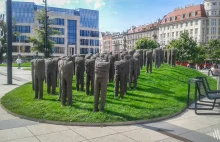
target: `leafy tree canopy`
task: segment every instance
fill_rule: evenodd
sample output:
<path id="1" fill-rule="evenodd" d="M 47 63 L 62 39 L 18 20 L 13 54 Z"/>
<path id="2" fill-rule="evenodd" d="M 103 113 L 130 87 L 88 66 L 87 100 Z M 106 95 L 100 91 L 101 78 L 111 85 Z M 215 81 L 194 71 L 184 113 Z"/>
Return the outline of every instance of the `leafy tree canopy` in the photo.
<path id="1" fill-rule="evenodd" d="M 142 38 L 138 40 L 137 41 L 135 45 L 135 49 L 148 49 L 152 50 L 158 47 L 158 44 L 153 40 L 146 38 Z"/>

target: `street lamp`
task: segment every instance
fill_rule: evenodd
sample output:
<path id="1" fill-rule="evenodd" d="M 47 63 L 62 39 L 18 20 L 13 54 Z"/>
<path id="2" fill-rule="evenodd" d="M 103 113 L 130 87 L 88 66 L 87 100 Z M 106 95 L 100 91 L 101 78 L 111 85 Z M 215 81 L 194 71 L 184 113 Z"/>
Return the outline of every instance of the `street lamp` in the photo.
<path id="1" fill-rule="evenodd" d="M 12 84 L 12 0 L 8 0 L 6 1 L 7 9 L 7 47 L 8 45 L 7 50 L 7 84 Z"/>
<path id="2" fill-rule="evenodd" d="M 45 56 L 47 59 L 49 55 L 48 52 L 47 44 L 48 34 L 48 22 L 47 9 L 47 0 L 43 0 L 43 1 L 45 4 Z"/>

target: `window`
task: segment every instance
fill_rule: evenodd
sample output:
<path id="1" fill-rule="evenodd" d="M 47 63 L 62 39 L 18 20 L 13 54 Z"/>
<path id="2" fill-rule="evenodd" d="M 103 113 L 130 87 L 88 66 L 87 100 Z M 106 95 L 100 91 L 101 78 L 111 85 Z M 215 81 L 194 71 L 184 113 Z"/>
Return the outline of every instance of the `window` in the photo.
<path id="1" fill-rule="evenodd" d="M 202 28 L 202 35 L 205 35 L 205 28 Z"/>
<path id="2" fill-rule="evenodd" d="M 215 5 L 216 7 L 217 3 L 218 2 L 212 2 L 213 7 Z"/>
<path id="3" fill-rule="evenodd" d="M 182 22 L 180 25 L 181 29 L 183 26 Z"/>
<path id="4" fill-rule="evenodd" d="M 53 30 L 59 31 L 61 35 L 64 35 L 64 28 L 53 28 Z"/>
<path id="5" fill-rule="evenodd" d="M 175 26 L 175 25 L 173 25 L 172 27 L 174 30 Z"/>
<path id="6" fill-rule="evenodd" d="M 169 32 L 167 35 L 167 38 L 169 38 Z"/>
<path id="7" fill-rule="evenodd" d="M 99 46 L 99 40 L 90 40 L 90 46 Z"/>
<path id="8" fill-rule="evenodd" d="M 189 18 L 189 13 L 187 13 L 186 16 L 186 18 Z"/>
<path id="9" fill-rule="evenodd" d="M 216 16 L 217 14 L 217 12 L 216 11 L 212 11 L 212 16 Z"/>
<path id="10" fill-rule="evenodd" d="M 52 25 L 64 25 L 64 19 L 57 18 L 50 20 L 49 24 L 50 23 Z"/>
<path id="11" fill-rule="evenodd" d="M 196 28 L 195 31 L 195 35 L 199 34 L 198 33 L 198 28 Z"/>
<path id="12" fill-rule="evenodd" d="M 13 42 L 22 43 L 28 43 L 27 37 L 25 36 L 15 36 L 17 37 L 13 37 Z"/>
<path id="13" fill-rule="evenodd" d="M 195 17 L 195 10 L 194 13 L 193 11 L 191 15 L 194 17 Z"/>
<path id="14" fill-rule="evenodd" d="M 71 45 L 75 45 L 76 43 L 76 32 L 77 34 L 76 21 L 74 20 L 68 20 L 68 44 Z"/>
<path id="15" fill-rule="evenodd" d="M 207 16 L 209 16 L 209 11 L 206 11 Z"/>
<path id="16" fill-rule="evenodd" d="M 30 46 L 21 46 L 20 48 L 20 52 L 23 53 L 30 53 Z"/>
<path id="17" fill-rule="evenodd" d="M 196 19 L 195 24 L 196 25 L 198 25 L 198 21 Z"/>
<path id="18" fill-rule="evenodd" d="M 216 34 L 216 27 L 212 27 L 211 30 L 211 34 Z"/>
<path id="19" fill-rule="evenodd" d="M 186 22 L 186 27 L 188 27 L 188 22 Z"/>
<path id="20" fill-rule="evenodd" d="M 181 21 L 184 17 L 183 13 L 181 16 L 180 14 L 180 16 Z"/>
<path id="21" fill-rule="evenodd" d="M 178 28 L 178 24 L 177 23 L 176 28 Z"/>
<path id="22" fill-rule="evenodd" d="M 191 20 L 190 25 L 193 26 L 193 21 L 192 22 Z"/>
<path id="23" fill-rule="evenodd" d="M 88 47 L 89 43 L 89 40 L 87 39 L 80 39 L 80 45 L 87 45 Z"/>
<path id="24" fill-rule="evenodd" d="M 174 38 L 174 32 L 172 32 L 172 38 Z"/>
<path id="25" fill-rule="evenodd" d="M 167 28 L 169 31 L 169 26 Z"/>
<path id="26" fill-rule="evenodd" d="M 17 46 L 12 46 L 12 52 L 19 52 L 19 47 Z"/>
<path id="27" fill-rule="evenodd" d="M 80 54 L 88 54 L 88 48 L 80 48 Z"/>
<path id="28" fill-rule="evenodd" d="M 202 20 L 203 25 L 207 24 L 206 23 L 206 21 L 204 20 Z"/>
<path id="29" fill-rule="evenodd" d="M 211 25 L 214 26 L 216 26 L 216 19 L 212 19 L 211 21 Z"/>
<path id="30" fill-rule="evenodd" d="M 218 33 L 220 36 L 220 28 L 218 28 Z"/>
<path id="31" fill-rule="evenodd" d="M 52 49 L 53 53 L 60 54 L 64 54 L 64 48 L 62 47 L 55 47 L 53 48 Z"/>
<path id="32" fill-rule="evenodd" d="M 30 33 L 31 32 L 30 27 L 31 26 L 22 26 L 16 25 L 14 29 L 13 27 L 13 32 L 24 33 Z"/>
<path id="33" fill-rule="evenodd" d="M 52 37 L 51 36 L 51 40 L 55 42 L 55 44 L 64 44 L 64 38 Z"/>
<path id="34" fill-rule="evenodd" d="M 193 35 L 193 29 L 190 29 L 190 35 Z"/>
<path id="35" fill-rule="evenodd" d="M 178 37 L 178 30 L 176 33 L 176 37 Z"/>

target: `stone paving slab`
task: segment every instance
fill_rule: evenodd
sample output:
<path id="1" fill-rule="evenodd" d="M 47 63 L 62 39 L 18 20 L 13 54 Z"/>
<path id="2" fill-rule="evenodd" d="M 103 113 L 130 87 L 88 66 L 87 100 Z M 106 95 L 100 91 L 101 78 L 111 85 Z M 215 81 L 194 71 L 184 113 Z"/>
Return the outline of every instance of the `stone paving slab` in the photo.
<path id="1" fill-rule="evenodd" d="M 86 139 L 81 136 L 80 135 L 76 133 L 71 130 L 67 130 L 67 131 L 58 132 L 56 133 L 52 133 L 50 134 L 37 136 L 38 139 L 42 142 L 78 142 L 86 140 Z"/>
<path id="2" fill-rule="evenodd" d="M 0 142 L 2 142 L 10 140 L 15 140 L 20 138 L 24 138 L 31 137 L 34 135 L 25 127 L 21 127 L 22 128 L 5 129 L 7 130 L 0 130 Z"/>

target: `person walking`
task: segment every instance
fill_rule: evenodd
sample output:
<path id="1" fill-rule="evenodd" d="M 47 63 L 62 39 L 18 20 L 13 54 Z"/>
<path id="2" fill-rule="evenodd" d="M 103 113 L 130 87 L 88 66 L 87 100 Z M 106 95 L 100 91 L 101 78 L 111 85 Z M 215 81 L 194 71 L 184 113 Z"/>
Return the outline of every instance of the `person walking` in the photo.
<path id="1" fill-rule="evenodd" d="M 20 69 L 21 64 L 21 60 L 19 56 L 16 61 L 18 65 L 18 69 Z"/>

